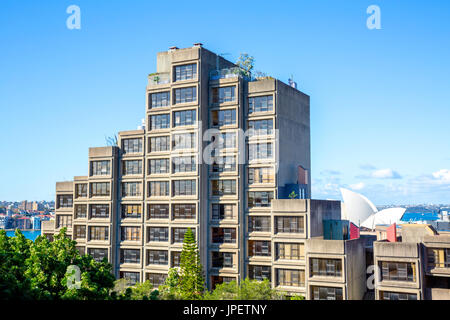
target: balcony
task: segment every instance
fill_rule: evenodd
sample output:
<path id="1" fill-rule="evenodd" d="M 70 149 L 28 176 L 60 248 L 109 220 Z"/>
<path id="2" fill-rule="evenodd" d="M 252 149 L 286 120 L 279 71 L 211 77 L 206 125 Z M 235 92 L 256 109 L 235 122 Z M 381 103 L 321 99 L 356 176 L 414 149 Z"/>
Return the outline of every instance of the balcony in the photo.
<path id="1" fill-rule="evenodd" d="M 244 71 L 241 69 L 237 67 L 232 67 L 234 68 L 228 68 L 217 70 L 212 70 L 210 73 L 210 80 L 215 80 L 233 78 L 240 77 L 247 78 Z"/>
<path id="2" fill-rule="evenodd" d="M 153 86 L 170 83 L 170 73 L 153 73 L 148 75 L 148 87 Z"/>

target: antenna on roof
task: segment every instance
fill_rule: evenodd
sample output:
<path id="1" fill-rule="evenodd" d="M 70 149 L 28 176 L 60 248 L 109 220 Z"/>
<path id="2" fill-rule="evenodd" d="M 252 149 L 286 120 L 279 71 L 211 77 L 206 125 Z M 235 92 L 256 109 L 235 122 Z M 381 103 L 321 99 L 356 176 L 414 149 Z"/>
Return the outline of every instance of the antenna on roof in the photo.
<path id="1" fill-rule="evenodd" d="M 294 88 L 297 89 L 297 84 L 294 80 L 294 78 L 292 74 L 291 73 L 291 77 L 288 80 L 289 87 L 290 86 Z"/>

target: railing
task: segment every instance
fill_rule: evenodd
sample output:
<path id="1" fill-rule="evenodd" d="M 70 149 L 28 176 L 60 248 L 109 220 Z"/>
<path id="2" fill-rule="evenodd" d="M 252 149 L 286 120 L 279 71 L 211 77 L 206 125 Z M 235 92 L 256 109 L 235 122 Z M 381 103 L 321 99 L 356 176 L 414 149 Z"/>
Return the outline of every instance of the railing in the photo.
<path id="1" fill-rule="evenodd" d="M 233 68 L 228 68 L 217 70 L 212 70 L 210 73 L 210 80 L 216 80 L 229 78 L 242 77 L 246 77 L 245 71 L 241 69 L 238 67 L 231 67 Z"/>
<path id="2" fill-rule="evenodd" d="M 150 86 L 164 84 L 170 83 L 170 73 L 158 73 L 154 74 L 150 74 L 148 77 L 148 85 Z"/>

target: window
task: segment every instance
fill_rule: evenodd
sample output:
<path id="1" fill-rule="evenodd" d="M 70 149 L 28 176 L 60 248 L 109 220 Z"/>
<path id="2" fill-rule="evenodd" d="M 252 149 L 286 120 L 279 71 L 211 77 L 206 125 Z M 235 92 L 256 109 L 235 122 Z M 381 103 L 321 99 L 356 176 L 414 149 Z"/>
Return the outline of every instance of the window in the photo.
<path id="1" fill-rule="evenodd" d="M 174 92 L 175 97 L 174 102 L 176 104 L 194 102 L 197 100 L 196 95 L 196 87 L 189 87 L 187 88 L 183 88 L 175 89 Z"/>
<path id="2" fill-rule="evenodd" d="M 173 219 L 195 219 L 196 215 L 196 205 L 194 204 L 173 204 L 172 207 L 172 215 Z"/>
<path id="3" fill-rule="evenodd" d="M 233 258 L 234 254 L 230 252 L 220 252 L 214 251 L 210 254 L 212 254 L 212 267 L 215 268 L 233 268 L 235 267 Z"/>
<path id="4" fill-rule="evenodd" d="M 186 234 L 187 229 L 188 228 L 172 228 L 172 243 L 183 243 L 185 232 Z M 195 236 L 195 229 L 190 228 L 194 234 L 194 238 Z"/>
<path id="5" fill-rule="evenodd" d="M 108 249 L 102 248 L 88 248 L 88 254 L 92 256 L 95 261 L 100 262 L 104 259 L 108 260 Z"/>
<path id="6" fill-rule="evenodd" d="M 70 215 L 56 215 L 56 228 L 72 228 L 72 216 Z"/>
<path id="7" fill-rule="evenodd" d="M 75 247 L 81 256 L 85 255 L 85 251 L 86 247 L 82 246 L 77 246 Z"/>
<path id="8" fill-rule="evenodd" d="M 173 169 L 173 173 L 188 172 L 195 172 L 196 170 L 196 157 L 194 156 L 187 156 L 183 157 L 177 157 L 172 159 L 173 163 L 172 162 Z"/>
<path id="9" fill-rule="evenodd" d="M 274 96 L 270 95 L 268 96 L 252 97 L 248 99 L 249 109 L 249 114 L 251 114 L 257 112 L 264 112 L 273 111 L 273 97 Z"/>
<path id="10" fill-rule="evenodd" d="M 228 132 L 223 134 L 224 144 L 224 148 L 236 148 L 236 133 L 234 132 Z"/>
<path id="11" fill-rule="evenodd" d="M 172 251 L 171 254 L 171 267 L 178 267 L 180 266 L 181 258 L 181 252 L 177 251 Z"/>
<path id="12" fill-rule="evenodd" d="M 235 195 L 236 193 L 236 180 L 211 180 L 212 188 L 212 195 L 214 196 Z"/>
<path id="13" fill-rule="evenodd" d="M 342 288 L 328 287 L 311 286 L 311 294 L 312 300 L 343 300 L 343 292 Z"/>
<path id="14" fill-rule="evenodd" d="M 249 208 L 258 207 L 270 207 L 271 205 L 270 201 L 274 198 L 274 194 L 273 192 L 265 191 L 259 191 L 255 192 L 253 191 L 249 191 L 248 194 L 248 206 Z"/>
<path id="15" fill-rule="evenodd" d="M 249 160 L 251 160 L 271 159 L 273 155 L 272 148 L 273 147 L 272 143 L 258 143 L 254 144 L 249 144 L 248 146 L 249 156 Z"/>
<path id="16" fill-rule="evenodd" d="M 139 227 L 121 227 L 121 240 L 124 241 L 136 241 L 141 240 L 141 228 Z"/>
<path id="17" fill-rule="evenodd" d="M 236 109 L 232 109 L 230 110 L 217 110 L 211 111 L 212 122 L 212 126 L 218 126 L 235 125 L 236 123 Z"/>
<path id="18" fill-rule="evenodd" d="M 149 123 L 150 127 L 149 130 L 157 130 L 170 128 L 170 114 L 160 114 L 158 115 L 153 115 L 149 116 Z"/>
<path id="19" fill-rule="evenodd" d="M 275 233 L 303 233 L 304 231 L 304 217 L 281 217 L 277 216 L 276 218 L 275 216 Z"/>
<path id="20" fill-rule="evenodd" d="M 149 187 L 148 190 L 148 195 L 149 197 L 156 196 L 169 196 L 169 182 L 167 181 L 152 181 L 147 183 Z"/>
<path id="21" fill-rule="evenodd" d="M 342 274 L 342 263 L 341 259 L 332 259 L 314 258 L 310 258 L 310 276 L 333 277 L 340 277 Z"/>
<path id="22" fill-rule="evenodd" d="M 439 248 L 427 248 L 428 258 L 428 267 L 429 269 L 438 268 L 450 268 L 450 249 Z"/>
<path id="23" fill-rule="evenodd" d="M 248 265 L 249 271 L 249 278 L 257 280 L 262 281 L 265 279 L 271 280 L 271 267 L 269 266 Z"/>
<path id="24" fill-rule="evenodd" d="M 75 205 L 75 219 L 82 218 L 86 218 L 87 214 L 87 205 L 85 204 L 79 204 Z"/>
<path id="25" fill-rule="evenodd" d="M 86 238 L 86 226 L 84 225 L 75 225 L 74 228 L 74 232 L 73 230 L 74 235 L 74 239 L 82 239 Z"/>
<path id="26" fill-rule="evenodd" d="M 218 87 L 212 88 L 212 103 L 214 104 L 228 102 L 235 101 L 235 86 L 229 86 L 225 87 Z"/>
<path id="27" fill-rule="evenodd" d="M 271 230 L 271 224 L 270 217 L 266 216 L 249 216 L 248 218 L 249 232 L 270 232 Z"/>
<path id="28" fill-rule="evenodd" d="M 261 256 L 270 257 L 271 255 L 271 242 L 269 241 L 263 241 L 249 240 L 248 243 L 249 257 L 256 256 Z"/>
<path id="29" fill-rule="evenodd" d="M 407 293 L 390 292 L 386 291 L 381 291 L 379 292 L 380 296 L 380 300 L 417 300 L 417 294 Z"/>
<path id="30" fill-rule="evenodd" d="M 122 215 L 122 219 L 129 218 L 141 218 L 142 212 L 142 205 L 138 204 L 124 204 L 121 206 L 122 210 L 121 211 Z"/>
<path id="31" fill-rule="evenodd" d="M 416 273 L 415 264 L 406 262 L 386 262 L 380 262 L 382 273 L 382 281 L 399 281 L 416 282 Z"/>
<path id="32" fill-rule="evenodd" d="M 89 240 L 106 241 L 108 240 L 109 232 L 108 227 L 98 226 L 89 226 Z"/>
<path id="33" fill-rule="evenodd" d="M 228 243 L 236 243 L 236 229 L 234 228 L 225 228 L 213 227 L 212 230 L 212 242 L 217 244 Z"/>
<path id="34" fill-rule="evenodd" d="M 279 286 L 301 287 L 305 287 L 305 271 L 303 270 L 281 269 L 276 269 L 276 285 Z"/>
<path id="35" fill-rule="evenodd" d="M 275 179 L 274 168 L 272 167 L 264 167 L 260 168 L 249 168 L 248 171 L 248 182 L 249 184 L 258 183 L 274 183 Z"/>
<path id="36" fill-rule="evenodd" d="M 109 218 L 109 205 L 107 204 L 91 204 L 90 207 L 90 218 Z"/>
<path id="37" fill-rule="evenodd" d="M 142 153 L 143 150 L 142 145 L 142 139 L 140 138 L 132 138 L 130 139 L 124 139 L 122 142 L 122 144 L 123 154 L 136 153 Z"/>
<path id="38" fill-rule="evenodd" d="M 149 204 L 147 208 L 147 219 L 168 219 L 169 217 L 169 205 L 163 204 Z"/>
<path id="39" fill-rule="evenodd" d="M 120 263 L 129 263 L 136 264 L 140 263 L 140 250 L 138 249 L 120 249 Z"/>
<path id="40" fill-rule="evenodd" d="M 148 242 L 167 242 L 169 239 L 168 228 L 166 227 L 148 227 L 147 232 L 148 230 Z"/>
<path id="41" fill-rule="evenodd" d="M 111 171 L 110 170 L 110 161 L 108 160 L 104 160 L 102 161 L 91 161 L 91 176 L 99 176 L 110 175 Z"/>
<path id="42" fill-rule="evenodd" d="M 140 182 L 123 182 L 122 185 L 122 197 L 135 197 L 142 196 L 142 183 Z"/>
<path id="43" fill-rule="evenodd" d="M 236 205 L 230 204 L 212 204 L 212 218 L 213 220 L 234 219 L 235 217 L 235 209 Z"/>
<path id="44" fill-rule="evenodd" d="M 174 112 L 174 124 L 173 122 L 174 127 L 184 126 L 195 125 L 196 121 L 196 110 L 188 110 L 184 111 L 180 111 Z"/>
<path id="45" fill-rule="evenodd" d="M 194 195 L 196 194 L 196 180 L 176 180 L 174 181 L 173 182 L 173 190 L 174 188 L 173 196 L 177 196 Z"/>
<path id="46" fill-rule="evenodd" d="M 149 162 L 149 174 L 164 174 L 169 173 L 169 159 L 150 159 Z"/>
<path id="47" fill-rule="evenodd" d="M 270 135 L 273 133 L 273 119 L 265 119 L 263 120 L 252 120 L 248 122 L 248 128 L 249 130 L 253 130 L 251 136 L 255 136 Z"/>
<path id="48" fill-rule="evenodd" d="M 71 195 L 58 195 L 57 198 L 57 209 L 62 208 L 72 208 L 73 206 L 73 196 Z"/>
<path id="49" fill-rule="evenodd" d="M 177 66 L 174 67 L 175 79 L 175 81 L 189 80 L 197 77 L 197 66 L 194 62 L 194 64 L 190 64 Z"/>
<path id="50" fill-rule="evenodd" d="M 170 92 L 168 91 L 166 92 L 162 92 L 149 94 L 149 109 L 157 108 L 161 107 L 165 107 L 169 106 L 170 102 Z"/>
<path id="51" fill-rule="evenodd" d="M 196 148 L 196 137 L 195 133 L 184 133 L 182 134 L 175 134 L 173 137 L 173 150 L 186 149 L 191 149 Z"/>
<path id="52" fill-rule="evenodd" d="M 150 152 L 156 152 L 169 151 L 170 147 L 170 137 L 168 136 L 161 136 L 157 137 L 150 137 L 149 140 L 149 144 Z"/>
<path id="53" fill-rule="evenodd" d="M 158 288 L 159 286 L 164 284 L 167 278 L 167 275 L 165 274 L 153 273 L 148 273 L 146 276 L 148 281 L 152 284 L 153 288 Z"/>
<path id="54" fill-rule="evenodd" d="M 123 175 L 131 175 L 142 174 L 142 160 L 127 160 L 123 161 Z"/>
<path id="55" fill-rule="evenodd" d="M 90 196 L 92 197 L 96 197 L 100 196 L 105 197 L 110 195 L 110 183 L 108 182 L 103 182 L 101 183 L 91 183 L 90 186 Z"/>
<path id="56" fill-rule="evenodd" d="M 75 198 L 87 197 L 87 184 L 85 183 L 83 184 L 75 184 Z"/>
<path id="57" fill-rule="evenodd" d="M 236 171 L 236 157 L 234 156 L 217 156 L 219 157 L 215 157 L 212 166 L 212 172 L 215 173 L 220 173 L 225 172 Z"/>
<path id="58" fill-rule="evenodd" d="M 152 264 L 163 265 L 167 265 L 168 263 L 168 251 L 162 250 L 148 250 L 147 253 L 147 265 Z"/>
<path id="59" fill-rule="evenodd" d="M 276 255 L 276 259 L 293 260 L 301 260 L 305 258 L 305 251 L 304 244 L 300 243 L 276 243 L 275 246 Z"/>
<path id="60" fill-rule="evenodd" d="M 140 281 L 140 273 L 138 272 L 132 272 L 124 271 L 120 271 L 120 278 L 126 279 L 129 280 L 129 284 L 132 285 L 134 285 Z"/>

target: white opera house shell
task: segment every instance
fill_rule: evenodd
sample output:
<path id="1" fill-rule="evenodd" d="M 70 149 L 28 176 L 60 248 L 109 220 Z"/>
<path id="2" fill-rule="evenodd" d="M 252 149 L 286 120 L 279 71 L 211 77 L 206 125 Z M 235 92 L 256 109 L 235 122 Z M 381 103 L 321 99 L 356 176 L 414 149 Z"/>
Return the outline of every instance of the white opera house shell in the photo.
<path id="1" fill-rule="evenodd" d="M 364 196 L 347 189 L 341 188 L 340 190 L 342 195 L 344 204 L 342 212 L 342 219 L 351 221 L 358 226 L 374 230 L 376 225 L 389 225 L 393 223 L 401 223 L 400 219 L 401 219 L 406 210 L 405 208 L 391 208 L 378 211 L 371 201 Z"/>

